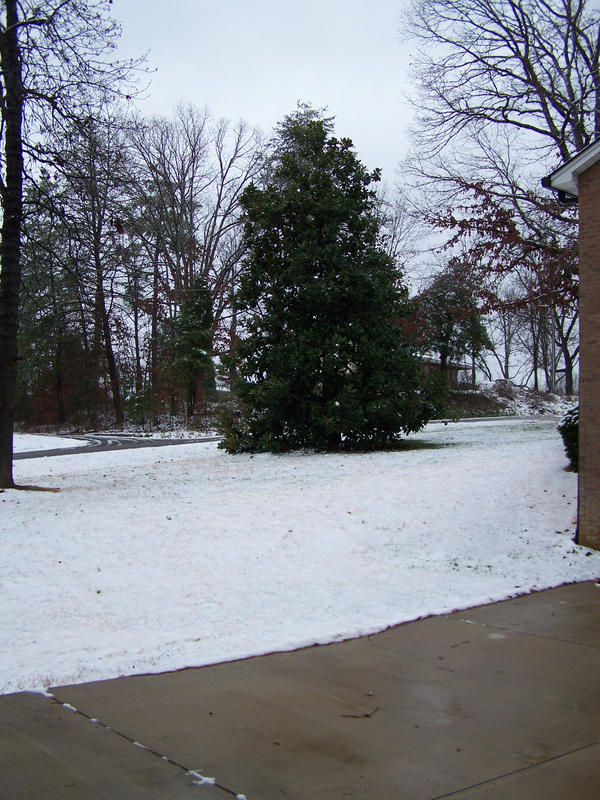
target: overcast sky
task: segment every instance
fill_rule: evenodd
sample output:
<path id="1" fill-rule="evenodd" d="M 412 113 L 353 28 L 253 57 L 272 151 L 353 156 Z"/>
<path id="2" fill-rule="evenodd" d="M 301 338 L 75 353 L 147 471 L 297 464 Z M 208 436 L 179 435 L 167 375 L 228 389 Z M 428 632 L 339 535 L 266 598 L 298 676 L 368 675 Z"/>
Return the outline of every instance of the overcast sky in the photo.
<path id="1" fill-rule="evenodd" d="M 130 57 L 148 51 L 148 65 L 157 69 L 145 98 L 137 103 L 144 114 L 168 115 L 180 101 L 209 109 L 214 118 L 242 119 L 270 133 L 274 125 L 296 107 L 297 101 L 307 102 L 318 108 L 325 106 L 336 119 L 336 135 L 352 138 L 359 158 L 369 168 L 382 167 L 384 182 L 393 185 L 397 164 L 407 150 L 406 128 L 411 114 L 404 100 L 410 48 L 400 40 L 398 31 L 405 0 L 200 0 L 113 0 L 113 14 L 122 24 L 121 53 Z"/>

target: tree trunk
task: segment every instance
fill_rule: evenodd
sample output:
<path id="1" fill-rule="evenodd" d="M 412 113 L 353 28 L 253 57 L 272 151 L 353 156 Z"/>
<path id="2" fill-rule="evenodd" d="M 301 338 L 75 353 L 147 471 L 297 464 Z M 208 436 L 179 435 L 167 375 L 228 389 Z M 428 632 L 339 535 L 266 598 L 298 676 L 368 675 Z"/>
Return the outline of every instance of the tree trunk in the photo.
<path id="1" fill-rule="evenodd" d="M 151 349 L 151 368 L 150 372 L 151 394 L 151 405 L 154 425 L 158 425 L 159 419 L 159 413 L 158 390 L 159 383 L 158 374 L 158 304 L 159 282 L 159 245 L 157 243 L 154 255 L 153 274 L 153 295 L 151 317 L 151 341 L 150 345 Z"/>
<path id="2" fill-rule="evenodd" d="M 535 315 L 530 311 L 530 328 L 532 340 L 532 349 L 531 353 L 532 357 L 532 364 L 534 383 L 534 389 L 537 393 L 539 390 L 539 381 L 538 377 L 539 361 L 539 336 L 536 327 Z"/>
<path id="3" fill-rule="evenodd" d="M 94 250 L 94 257 L 96 273 L 96 288 L 95 309 L 96 317 L 97 337 L 101 336 L 104 346 L 104 354 L 107 362 L 109 379 L 113 398 L 113 403 L 117 428 L 123 429 L 124 420 L 121 393 L 120 377 L 112 343 L 112 337 L 109 314 L 106 307 L 106 301 L 103 282 L 104 277 L 98 243 L 96 238 Z"/>
<path id="4" fill-rule="evenodd" d="M 23 171 L 22 131 L 23 101 L 21 55 L 18 39 L 18 27 L 17 0 L 6 0 L 6 27 L 4 33 L 0 34 L 0 62 L 4 83 L 4 106 L 3 110 L 6 174 L 3 196 L 3 216 L 0 253 L 0 488 L 15 488 L 12 465 L 13 455 L 13 432 L 18 353 L 18 340 L 21 237 L 23 199 L 22 195 Z"/>
<path id="5" fill-rule="evenodd" d="M 231 318 L 229 328 L 229 355 L 231 359 L 230 365 L 228 370 L 229 376 L 229 384 L 230 392 L 234 390 L 237 373 L 234 363 L 233 358 L 236 340 L 237 340 L 237 310 L 234 302 L 231 314 Z M 234 290 L 232 288 L 232 296 Z"/>
<path id="6" fill-rule="evenodd" d="M 439 351 L 440 365 L 440 369 L 443 374 L 447 377 L 448 371 L 448 354 L 446 348 L 441 348 Z"/>
<path id="7" fill-rule="evenodd" d="M 562 352 L 565 366 L 564 368 L 565 378 L 565 395 L 572 395 L 574 390 L 574 381 L 573 377 L 574 367 L 573 359 L 568 349 L 569 348 L 564 348 Z"/>
<path id="8" fill-rule="evenodd" d="M 84 358 L 84 392 L 86 408 L 86 424 L 92 427 L 96 427 L 95 411 L 92 407 L 92 390 L 96 383 L 96 379 L 95 360 L 90 349 L 90 344 L 86 321 L 85 310 L 81 294 L 78 292 L 78 312 L 81 328 L 81 341 L 83 346 Z"/>
<path id="9" fill-rule="evenodd" d="M 66 416 L 64 402 L 63 358 L 63 349 L 62 342 L 59 340 L 56 347 L 55 356 L 55 380 L 57 411 L 57 420 L 59 425 L 62 426 L 66 421 Z"/>
<path id="10" fill-rule="evenodd" d="M 120 377 L 112 343 L 112 336 L 110 326 L 109 314 L 104 306 L 102 317 L 102 321 L 105 349 L 110 383 L 113 396 L 113 403 L 115 414 L 116 426 L 122 430 L 124 423 L 124 419 L 121 392 Z"/>
<path id="11" fill-rule="evenodd" d="M 196 379 L 192 379 L 188 382 L 187 391 L 187 399 L 186 408 L 187 412 L 186 416 L 187 416 L 186 422 L 189 423 L 191 418 L 195 412 L 197 396 L 196 387 Z"/>
<path id="12" fill-rule="evenodd" d="M 143 379 L 141 357 L 139 322 L 139 308 L 136 303 L 136 307 L 134 311 L 134 335 L 135 357 L 135 387 L 136 395 L 140 395 L 143 389 Z"/>
<path id="13" fill-rule="evenodd" d="M 574 316 L 569 322 L 559 318 L 555 311 L 555 323 L 556 343 L 559 347 L 564 363 L 565 385 L 565 393 L 569 395 L 573 394 L 574 388 L 574 370 L 578 351 L 578 347 L 571 345 L 571 336 L 573 329 L 577 330 L 577 317 Z"/>

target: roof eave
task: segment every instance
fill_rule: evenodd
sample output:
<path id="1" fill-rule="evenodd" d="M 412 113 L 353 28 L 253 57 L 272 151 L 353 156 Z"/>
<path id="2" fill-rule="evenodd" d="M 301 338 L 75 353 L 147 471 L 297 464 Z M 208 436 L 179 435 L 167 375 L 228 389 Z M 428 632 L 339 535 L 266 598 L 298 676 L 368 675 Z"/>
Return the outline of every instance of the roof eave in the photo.
<path id="1" fill-rule="evenodd" d="M 578 196 L 578 181 L 579 175 L 600 161 L 600 139 L 597 139 L 578 153 L 578 154 L 562 165 L 548 176 L 542 180 L 542 185 L 559 192 L 559 198 L 562 202 L 573 203 Z"/>

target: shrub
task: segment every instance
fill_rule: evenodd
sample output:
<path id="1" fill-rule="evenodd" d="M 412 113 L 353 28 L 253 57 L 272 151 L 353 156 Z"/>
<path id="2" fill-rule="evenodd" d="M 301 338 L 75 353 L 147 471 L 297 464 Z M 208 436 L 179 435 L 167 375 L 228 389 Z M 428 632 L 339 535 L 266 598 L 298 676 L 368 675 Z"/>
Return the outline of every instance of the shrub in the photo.
<path id="1" fill-rule="evenodd" d="M 575 408 L 570 411 L 564 416 L 558 429 L 562 437 L 566 453 L 570 461 L 570 466 L 573 471 L 578 471 L 578 466 L 579 422 L 579 409 Z"/>

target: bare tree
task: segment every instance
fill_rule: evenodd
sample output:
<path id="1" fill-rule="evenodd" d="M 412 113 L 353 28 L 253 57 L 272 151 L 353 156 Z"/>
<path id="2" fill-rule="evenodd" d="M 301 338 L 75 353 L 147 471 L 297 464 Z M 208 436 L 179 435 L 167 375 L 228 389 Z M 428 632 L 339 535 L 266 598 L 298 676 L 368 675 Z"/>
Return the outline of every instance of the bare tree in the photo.
<path id="1" fill-rule="evenodd" d="M 92 97 L 105 99 L 129 91 L 124 82 L 131 76 L 135 63 L 112 60 L 110 52 L 119 34 L 119 28 L 108 15 L 109 2 L 105 0 L 53 0 L 42 5 L 32 0 L 5 0 L 3 17 L 0 21 L 0 103 L 2 115 L 1 135 L 3 156 L 1 194 L 3 216 L 0 263 L 0 488 L 14 488 L 12 465 L 14 405 L 18 357 L 19 294 L 24 170 L 33 157 L 48 158 L 40 144 L 38 135 L 42 129 L 50 130 L 56 118 L 77 116 L 83 107 L 88 107 Z"/>
<path id="2" fill-rule="evenodd" d="M 206 190 L 214 183 L 214 174 L 209 161 L 210 146 L 208 112 L 198 110 L 190 106 L 181 106 L 176 109 L 174 119 L 154 118 L 146 122 L 139 121 L 131 132 L 134 158 L 139 165 L 138 179 L 135 188 L 139 200 L 144 207 L 145 233 L 151 250 L 159 243 L 161 258 L 167 270 L 167 279 L 176 294 L 180 295 L 193 284 L 198 256 L 197 228 L 199 215 L 203 213 L 202 204 Z"/>
<path id="3" fill-rule="evenodd" d="M 160 315 L 168 320 L 174 336 L 176 315 L 182 302 L 199 280 L 210 290 L 214 332 L 213 350 L 228 351 L 236 330 L 236 320 L 230 301 L 238 276 L 243 250 L 240 216 L 240 200 L 243 190 L 257 174 L 261 165 L 261 141 L 259 133 L 242 122 L 234 124 L 227 120 L 212 123 L 206 110 L 200 111 L 188 106 L 177 108 L 173 119 L 155 119 L 147 123 L 139 121 L 132 132 L 131 139 L 138 176 L 134 193 L 140 212 L 136 221 L 137 229 L 153 268 L 152 329 L 157 330 Z M 157 386 L 157 355 L 154 344 L 151 354 L 153 383 Z"/>
<path id="4" fill-rule="evenodd" d="M 399 191 L 391 191 L 386 185 L 377 185 L 377 201 L 381 223 L 380 242 L 383 249 L 394 261 L 400 274 L 404 273 L 406 262 L 415 255 L 414 226 L 405 199 Z"/>
<path id="5" fill-rule="evenodd" d="M 555 362 L 553 367 L 554 373 L 554 390 L 558 382 L 562 382 L 565 394 L 573 394 L 575 390 L 575 369 L 578 363 L 579 353 L 579 341 L 578 314 L 576 309 L 553 308 L 553 334 L 556 350 Z M 559 361 L 562 357 L 562 367 Z"/>
<path id="6" fill-rule="evenodd" d="M 438 152 L 458 138 L 471 137 L 499 126 L 533 134 L 537 153 L 548 153 L 564 161 L 600 134 L 600 68 L 599 14 L 586 0 L 414 0 L 408 28 L 424 45 L 416 62 L 416 75 L 419 87 L 419 132 L 425 148 Z"/>
<path id="7" fill-rule="evenodd" d="M 244 249 L 240 216 L 240 202 L 242 193 L 249 183 L 258 175 L 262 165 L 262 140 L 259 132 L 241 121 L 234 125 L 228 120 L 220 120 L 213 133 L 213 147 L 215 166 L 215 177 L 212 194 L 207 205 L 207 213 L 201 224 L 201 236 L 202 242 L 200 268 L 200 273 L 211 291 L 216 332 L 222 338 L 228 338 L 228 350 L 235 335 L 235 314 L 231 307 L 231 295 L 237 283 Z"/>
<path id="8" fill-rule="evenodd" d="M 485 286 L 488 303 L 499 305 L 506 276 L 524 268 L 537 270 L 537 280 L 530 283 L 531 296 L 523 299 L 548 309 L 570 305 L 577 294 L 576 216 L 538 188 L 540 177 L 600 135 L 600 12 L 589 0 L 413 0 L 406 31 L 417 38 L 420 49 L 413 68 L 418 91 L 413 99 L 417 108 L 415 148 L 407 169 L 422 193 L 419 202 L 415 191 L 411 196 L 422 219 L 447 234 L 453 247 L 459 243 L 472 252 L 472 262 L 481 266 L 477 279 Z"/>
<path id="9" fill-rule="evenodd" d="M 88 291 L 87 296 L 93 319 L 93 333 L 92 350 L 96 361 L 105 363 L 106 369 L 98 369 L 99 376 L 107 371 L 117 427 L 123 427 L 124 417 L 121 378 L 115 343 L 115 318 L 120 315 L 119 299 L 124 292 L 130 265 L 119 240 L 123 227 L 122 219 L 131 173 L 124 145 L 124 135 L 121 129 L 122 118 L 100 110 L 94 115 L 90 114 L 71 131 L 65 133 L 66 143 L 61 153 L 69 185 L 62 211 L 70 231 L 71 240 L 78 243 L 80 260 L 83 264 Z"/>
<path id="10" fill-rule="evenodd" d="M 21 54 L 18 33 L 19 16 L 16 0 L 7 0 L 4 25 L 0 31 L 0 55 L 2 71 L 2 109 L 5 168 L 2 185 L 2 207 L 3 215 L 0 257 L 0 475 L 0 488 L 14 487 L 12 470 L 12 439 L 18 354 L 17 349 L 19 289 L 20 277 L 20 244 L 22 221 L 23 152 L 22 129 L 24 96 Z"/>
<path id="11" fill-rule="evenodd" d="M 516 380 L 521 375 L 523 364 L 523 358 L 518 359 L 519 363 L 514 363 L 522 351 L 519 344 L 518 336 L 522 326 L 522 316 L 519 309 L 520 297 L 515 288 L 512 286 L 507 288 L 502 298 L 503 302 L 490 316 L 488 323 L 488 331 L 490 342 L 489 350 L 492 360 L 499 369 L 501 377 L 506 380 Z"/>

